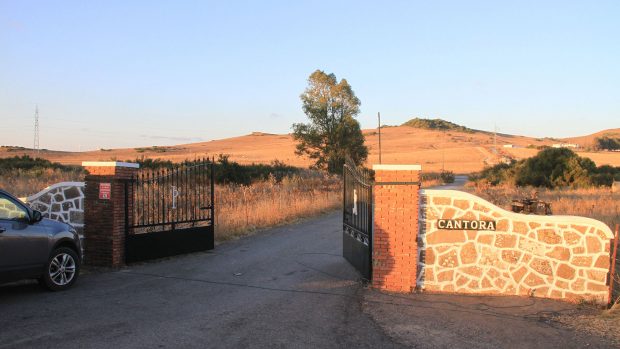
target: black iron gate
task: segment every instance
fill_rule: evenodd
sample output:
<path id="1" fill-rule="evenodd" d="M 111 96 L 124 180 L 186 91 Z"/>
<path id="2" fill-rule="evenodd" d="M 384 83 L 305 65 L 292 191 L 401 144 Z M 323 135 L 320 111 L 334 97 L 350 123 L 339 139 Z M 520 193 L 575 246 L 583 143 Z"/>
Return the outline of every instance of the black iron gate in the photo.
<path id="1" fill-rule="evenodd" d="M 143 170 L 125 184 L 126 263 L 158 258 L 192 252 L 214 249 L 214 176 L 212 160 L 201 160 L 166 169 L 152 170 Z"/>
<path id="2" fill-rule="evenodd" d="M 372 195 L 373 183 L 372 176 L 369 170 L 363 168 L 359 168 L 348 158 L 343 171 L 344 186 L 343 205 L 343 255 L 362 275 L 365 279 L 370 280 L 372 271 L 371 265 L 372 261 L 371 255 L 372 247 Z"/>

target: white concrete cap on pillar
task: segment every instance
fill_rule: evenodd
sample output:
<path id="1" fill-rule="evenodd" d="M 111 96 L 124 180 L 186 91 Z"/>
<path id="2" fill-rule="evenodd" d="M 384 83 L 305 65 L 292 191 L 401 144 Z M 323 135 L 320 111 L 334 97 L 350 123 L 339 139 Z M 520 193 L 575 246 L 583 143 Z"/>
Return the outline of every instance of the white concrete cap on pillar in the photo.
<path id="1" fill-rule="evenodd" d="M 420 171 L 421 169 L 421 165 L 400 165 L 392 164 L 394 165 L 386 164 L 374 164 L 372 167 L 373 170 L 379 170 L 400 171 L 413 171 L 411 170 Z"/>
<path id="2" fill-rule="evenodd" d="M 91 161 L 85 161 L 81 163 L 83 167 L 121 167 L 134 168 L 138 168 L 141 166 L 137 163 L 122 162 L 114 161 L 103 162 Z"/>

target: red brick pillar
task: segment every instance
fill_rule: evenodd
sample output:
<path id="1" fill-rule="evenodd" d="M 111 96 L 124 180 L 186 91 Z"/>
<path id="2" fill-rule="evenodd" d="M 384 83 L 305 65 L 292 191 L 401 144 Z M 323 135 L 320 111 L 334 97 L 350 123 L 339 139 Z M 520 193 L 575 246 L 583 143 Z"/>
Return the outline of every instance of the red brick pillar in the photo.
<path id="1" fill-rule="evenodd" d="M 373 263 L 372 286 L 384 290 L 400 292 L 411 292 L 416 286 L 417 258 L 417 244 L 419 209 L 419 173 L 422 168 L 418 165 L 373 165 L 375 172 L 373 250 L 372 253 Z"/>
<path id="2" fill-rule="evenodd" d="M 113 267 L 118 267 L 124 264 L 125 252 L 125 180 L 130 179 L 140 166 L 134 163 L 114 162 L 82 162 L 88 173 L 85 178 L 84 219 L 85 253 L 85 262 L 91 265 Z M 128 199 L 129 207 L 132 207 L 132 202 Z"/>

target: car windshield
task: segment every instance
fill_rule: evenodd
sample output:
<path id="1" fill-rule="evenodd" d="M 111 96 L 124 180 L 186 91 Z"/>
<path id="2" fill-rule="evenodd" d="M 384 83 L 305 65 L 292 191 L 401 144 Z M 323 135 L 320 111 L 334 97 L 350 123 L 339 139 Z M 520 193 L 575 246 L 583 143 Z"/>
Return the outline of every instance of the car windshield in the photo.
<path id="1" fill-rule="evenodd" d="M 0 197 L 0 219 L 11 220 L 22 220 L 28 217 L 26 210 L 24 208 L 17 205 L 6 197 Z"/>

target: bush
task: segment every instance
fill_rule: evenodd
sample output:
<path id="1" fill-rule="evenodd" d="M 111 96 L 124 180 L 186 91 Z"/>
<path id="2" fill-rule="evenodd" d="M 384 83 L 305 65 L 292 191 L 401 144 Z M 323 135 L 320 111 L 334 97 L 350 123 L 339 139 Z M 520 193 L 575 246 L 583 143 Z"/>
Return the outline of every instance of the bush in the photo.
<path id="1" fill-rule="evenodd" d="M 605 136 L 604 137 L 598 138 L 595 139 L 595 148 L 599 150 L 619 150 L 620 148 L 620 138 L 613 138 Z"/>
<path id="2" fill-rule="evenodd" d="M 18 156 L 0 159 L 0 188 L 5 189 L 18 196 L 27 196 L 35 193 L 54 183 L 68 181 L 82 181 L 85 171 L 81 166 L 71 166 L 54 163 L 44 159 L 38 158 L 33 158 L 26 155 L 20 157 Z"/>
<path id="3" fill-rule="evenodd" d="M 242 165 L 234 161 L 230 160 L 228 155 L 220 154 L 214 163 L 214 179 L 216 184 L 235 184 L 248 185 L 256 181 L 265 180 L 271 177 L 277 182 L 280 182 L 283 178 L 301 173 L 303 170 L 299 168 L 287 165 L 279 161 L 273 161 L 270 165 L 260 164 Z M 137 159 L 133 161 L 139 163 L 141 168 L 156 170 L 161 169 L 171 169 L 176 166 L 172 161 L 155 159 Z M 191 165 L 194 161 L 183 161 L 181 165 Z"/>
<path id="4" fill-rule="evenodd" d="M 455 176 L 453 172 L 451 171 L 442 171 L 440 174 L 440 176 L 441 180 L 445 183 L 453 183 L 455 179 Z"/>
<path id="5" fill-rule="evenodd" d="M 435 186 L 436 182 L 447 183 L 453 183 L 455 179 L 454 173 L 451 171 L 442 171 L 440 172 L 425 172 L 421 173 L 420 177 L 422 182 L 435 182 L 430 184 Z"/>
<path id="6" fill-rule="evenodd" d="M 514 161 L 509 164 L 499 164 L 485 169 L 477 174 L 470 176 L 470 180 L 477 181 L 484 180 L 491 185 L 506 184 L 513 184 L 517 186 L 528 186 L 552 188 L 564 187 L 579 188 L 585 188 L 593 186 L 610 186 L 615 178 L 620 177 L 620 167 L 605 166 L 597 167 L 593 161 L 588 158 L 580 157 L 571 150 L 564 148 L 548 148 L 542 150 L 535 156 L 526 160 Z"/>
<path id="7" fill-rule="evenodd" d="M 64 165 L 40 158 L 32 158 L 26 154 L 22 156 L 16 156 L 8 158 L 0 158 L 0 174 L 13 170 L 40 171 L 50 169 L 65 171 L 83 171 L 81 166 Z"/>

